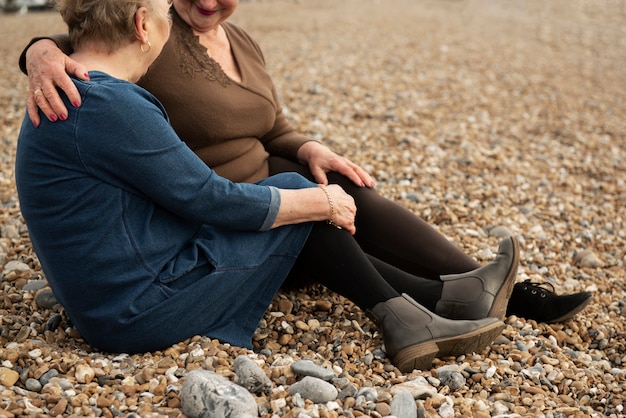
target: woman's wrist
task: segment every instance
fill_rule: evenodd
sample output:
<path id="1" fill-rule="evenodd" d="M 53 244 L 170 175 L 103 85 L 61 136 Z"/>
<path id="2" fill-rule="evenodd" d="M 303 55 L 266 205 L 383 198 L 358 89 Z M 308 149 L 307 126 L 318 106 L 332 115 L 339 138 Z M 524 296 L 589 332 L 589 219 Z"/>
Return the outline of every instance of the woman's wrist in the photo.
<path id="1" fill-rule="evenodd" d="M 335 221 L 335 214 L 336 214 L 334 201 L 332 197 L 328 191 L 325 185 L 321 184 L 318 184 L 318 186 L 325 194 L 328 201 L 329 207 L 329 218 L 325 221 L 329 224 L 339 229 L 341 229 L 341 228 Z"/>

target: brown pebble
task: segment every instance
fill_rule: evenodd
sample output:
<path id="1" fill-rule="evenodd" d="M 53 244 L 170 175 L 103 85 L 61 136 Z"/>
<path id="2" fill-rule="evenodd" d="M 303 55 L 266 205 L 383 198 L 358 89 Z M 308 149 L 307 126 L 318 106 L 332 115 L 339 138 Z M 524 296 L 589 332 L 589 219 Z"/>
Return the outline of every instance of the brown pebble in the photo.
<path id="1" fill-rule="evenodd" d="M 332 303 L 328 301 L 324 300 L 319 300 L 315 302 L 315 310 L 318 311 L 331 311 L 332 307 Z"/>
<path id="2" fill-rule="evenodd" d="M 279 338 L 278 343 L 282 346 L 288 345 L 290 342 L 292 338 L 293 337 L 289 334 L 282 334 Z"/>
<path id="3" fill-rule="evenodd" d="M 0 367 L 0 385 L 7 387 L 12 387 L 19 379 L 19 373 L 15 371 L 5 367 Z"/>
<path id="4" fill-rule="evenodd" d="M 391 408 L 389 404 L 385 403 L 377 403 L 375 409 L 379 414 L 383 416 L 387 416 L 391 414 Z"/>
<path id="5" fill-rule="evenodd" d="M 52 416 L 59 416 L 65 413 L 66 409 L 68 405 L 68 400 L 65 398 L 61 398 L 56 404 L 55 406 L 50 409 L 49 414 Z"/>
<path id="6" fill-rule="evenodd" d="M 97 407 L 102 408 L 106 408 L 112 405 L 113 404 L 113 400 L 105 396 L 99 396 L 96 401 L 96 403 Z"/>
<path id="7" fill-rule="evenodd" d="M 348 397 L 344 400 L 343 407 L 344 405 L 344 409 L 351 409 L 356 403 L 356 399 L 352 397 Z"/>
<path id="8" fill-rule="evenodd" d="M 288 299 L 280 299 L 278 303 L 279 311 L 285 314 L 291 314 L 293 309 L 293 303 Z"/>

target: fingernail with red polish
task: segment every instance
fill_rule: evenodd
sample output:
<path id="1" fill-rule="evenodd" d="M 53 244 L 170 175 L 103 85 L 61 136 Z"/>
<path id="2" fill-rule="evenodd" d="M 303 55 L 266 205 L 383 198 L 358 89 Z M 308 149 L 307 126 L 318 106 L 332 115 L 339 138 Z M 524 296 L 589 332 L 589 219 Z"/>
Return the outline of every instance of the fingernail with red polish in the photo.
<path id="1" fill-rule="evenodd" d="M 73 104 L 75 107 L 79 107 L 80 105 L 81 104 L 77 101 L 74 101 Z"/>
<path id="2" fill-rule="evenodd" d="M 90 77 L 88 73 L 84 73 L 84 77 L 86 78 L 90 78 Z"/>
<path id="3" fill-rule="evenodd" d="M 55 114 L 51 114 L 49 118 L 52 122 L 56 122 L 57 120 L 57 116 Z"/>
<path id="4" fill-rule="evenodd" d="M 64 121 L 68 118 L 67 117 L 66 115 L 62 113 L 62 114 L 59 115 L 59 118 L 63 121 Z"/>

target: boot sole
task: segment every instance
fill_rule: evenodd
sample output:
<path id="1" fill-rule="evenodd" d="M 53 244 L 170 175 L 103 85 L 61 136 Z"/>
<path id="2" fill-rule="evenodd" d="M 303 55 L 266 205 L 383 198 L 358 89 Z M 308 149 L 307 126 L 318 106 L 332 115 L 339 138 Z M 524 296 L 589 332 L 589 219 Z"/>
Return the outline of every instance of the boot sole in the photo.
<path id="1" fill-rule="evenodd" d="M 501 333 L 505 326 L 503 322 L 498 321 L 468 333 L 447 338 L 443 338 L 435 340 L 431 340 L 405 348 L 398 352 L 393 358 L 393 362 L 399 370 L 405 373 L 411 372 L 415 369 L 422 370 L 427 370 L 431 368 L 433 360 L 438 357 L 455 356 L 481 351 L 495 340 Z"/>
<path id="2" fill-rule="evenodd" d="M 511 266 L 502 285 L 495 296 L 492 306 L 487 315 L 489 317 L 497 318 L 503 320 L 506 315 L 507 307 L 510 298 L 513 291 L 516 280 L 519 261 L 519 243 L 514 237 L 510 237 L 514 250 L 513 254 L 514 254 Z"/>

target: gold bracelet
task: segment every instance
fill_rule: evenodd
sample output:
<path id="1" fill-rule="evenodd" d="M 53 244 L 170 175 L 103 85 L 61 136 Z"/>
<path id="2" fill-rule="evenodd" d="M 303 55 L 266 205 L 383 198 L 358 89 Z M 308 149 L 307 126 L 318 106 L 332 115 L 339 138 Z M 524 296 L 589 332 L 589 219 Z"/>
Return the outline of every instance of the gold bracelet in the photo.
<path id="1" fill-rule="evenodd" d="M 334 222 L 335 217 L 335 213 L 334 202 L 330 194 L 326 188 L 326 186 L 322 184 L 318 184 L 318 187 L 323 190 L 326 195 L 330 208 L 330 218 L 326 221 L 328 224 L 333 226 L 339 229 L 343 229 L 338 225 Z"/>

